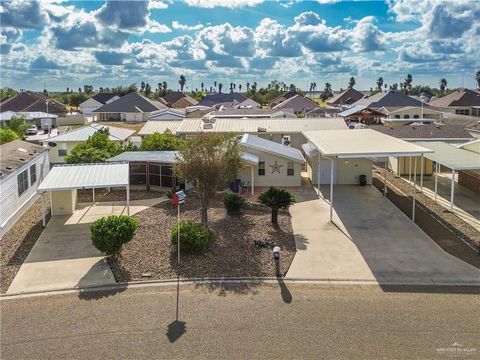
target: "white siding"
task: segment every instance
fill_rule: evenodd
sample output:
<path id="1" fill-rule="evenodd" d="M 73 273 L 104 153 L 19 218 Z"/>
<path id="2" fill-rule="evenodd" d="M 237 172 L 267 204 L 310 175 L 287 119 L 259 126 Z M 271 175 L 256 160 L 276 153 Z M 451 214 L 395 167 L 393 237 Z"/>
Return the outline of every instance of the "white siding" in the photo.
<path id="1" fill-rule="evenodd" d="M 32 203 L 36 195 L 36 189 L 48 172 L 50 168 L 48 152 L 44 152 L 42 155 L 31 161 L 20 168 L 15 172 L 0 181 L 0 231 L 2 235 L 19 219 Z M 28 169 L 29 187 L 21 196 L 18 196 L 18 192 L 17 175 L 27 169 Z M 37 179 L 34 184 L 30 184 L 30 166 L 35 163 Z"/>

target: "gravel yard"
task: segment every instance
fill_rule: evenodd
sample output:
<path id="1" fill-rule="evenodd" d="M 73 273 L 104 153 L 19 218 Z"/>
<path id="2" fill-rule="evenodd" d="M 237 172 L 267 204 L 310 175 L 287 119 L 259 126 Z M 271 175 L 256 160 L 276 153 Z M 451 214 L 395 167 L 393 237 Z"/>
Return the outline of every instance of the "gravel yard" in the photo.
<path id="1" fill-rule="evenodd" d="M 43 230 L 41 219 L 41 201 L 40 199 L 33 204 L 17 222 L 0 240 L 0 255 L 1 259 L 0 276 L 0 289 L 1 293 L 5 293 Z M 50 220 L 50 210 L 49 201 L 46 201 L 46 220 Z"/>
<path id="2" fill-rule="evenodd" d="M 95 189 L 95 201 L 98 202 L 125 201 L 126 201 L 126 191 L 117 189 L 108 191 L 108 189 Z M 163 193 L 155 191 L 130 190 L 130 200 L 139 200 L 155 198 L 161 197 Z M 79 204 L 80 203 L 92 202 L 92 190 L 78 190 L 77 195 Z"/>
<path id="3" fill-rule="evenodd" d="M 268 240 L 282 248 L 282 268 L 283 274 L 287 271 L 296 251 L 290 217 L 288 213 L 280 213 L 278 227 L 274 227 L 270 222 L 270 212 L 258 209 L 244 211 L 243 215 L 236 217 L 228 216 L 219 197 L 209 210 L 209 225 L 215 234 L 215 243 L 209 251 L 202 255 L 190 255 L 182 254 L 180 267 L 176 263 L 177 255 L 170 245 L 170 230 L 176 223 L 176 210 L 168 203 L 163 203 L 134 215 L 139 221 L 139 228 L 137 234 L 123 249 L 119 259 L 109 259 L 110 266 L 118 282 L 147 279 L 171 279 L 178 276 L 191 278 L 212 277 L 248 277 L 275 276 L 275 268 L 272 259 L 271 248 L 259 248 L 253 245 L 254 240 Z M 189 219 L 200 222 L 199 201 L 190 196 L 187 203 L 182 206 L 181 219 Z M 140 275 L 145 272 L 151 273 L 151 277 L 145 279 Z"/>

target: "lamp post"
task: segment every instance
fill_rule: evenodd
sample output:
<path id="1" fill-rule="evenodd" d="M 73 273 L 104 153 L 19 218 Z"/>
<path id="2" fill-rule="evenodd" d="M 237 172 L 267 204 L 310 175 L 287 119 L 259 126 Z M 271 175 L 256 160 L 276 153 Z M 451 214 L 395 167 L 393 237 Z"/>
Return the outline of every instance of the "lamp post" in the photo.
<path id="1" fill-rule="evenodd" d="M 179 266 L 180 262 L 180 204 L 181 204 L 185 203 L 186 195 L 183 191 L 178 191 L 173 195 L 171 200 L 173 205 L 177 205 L 177 263 Z"/>

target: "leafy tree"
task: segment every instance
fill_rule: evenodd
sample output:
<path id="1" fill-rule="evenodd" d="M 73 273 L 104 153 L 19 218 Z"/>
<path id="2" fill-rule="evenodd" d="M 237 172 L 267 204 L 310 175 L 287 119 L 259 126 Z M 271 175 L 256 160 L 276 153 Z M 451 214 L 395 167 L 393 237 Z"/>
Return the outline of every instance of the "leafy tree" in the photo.
<path id="1" fill-rule="evenodd" d="M 78 107 L 80 103 L 81 103 L 88 99 L 90 97 L 87 95 L 88 94 L 76 92 L 78 93 L 69 93 L 71 94 L 67 95 L 66 100 L 65 102 L 74 107 Z"/>
<path id="2" fill-rule="evenodd" d="M 156 133 L 145 136 L 142 140 L 140 148 L 142 150 L 148 151 L 153 150 L 159 151 L 164 150 L 178 150 L 183 145 L 184 141 L 174 135 L 168 130 L 163 133 Z"/>
<path id="3" fill-rule="evenodd" d="M 8 128 L 3 128 L 5 129 L 0 129 L 0 144 L 4 144 L 15 140 L 18 140 L 19 138 L 18 134 L 12 130 Z"/>
<path id="4" fill-rule="evenodd" d="M 382 88 L 384 81 L 382 77 L 379 77 L 376 82 L 378 91 L 381 92 L 382 90 Z"/>
<path id="5" fill-rule="evenodd" d="M 443 95 L 445 92 L 447 85 L 447 80 L 444 78 L 442 78 L 439 82 L 439 90 L 441 95 Z"/>
<path id="6" fill-rule="evenodd" d="M 234 134 L 208 133 L 210 134 L 201 134 L 194 139 L 188 142 L 181 148 L 178 162 L 174 167 L 175 172 L 179 178 L 191 183 L 194 189 L 198 193 L 201 203 L 201 216 L 203 225 L 207 225 L 208 219 L 208 210 L 211 200 L 217 191 L 225 189 L 239 174 L 243 166 L 239 144 Z"/>
<path id="7" fill-rule="evenodd" d="M 354 77 L 352 77 L 349 79 L 349 84 L 348 86 L 349 88 L 353 88 L 354 87 L 356 82 L 355 81 Z"/>
<path id="8" fill-rule="evenodd" d="M 93 92 L 93 86 L 91 85 L 84 85 L 84 93 L 88 94 L 86 95 L 91 95 Z"/>
<path id="9" fill-rule="evenodd" d="M 65 158 L 66 163 L 90 163 L 103 162 L 109 158 L 117 155 L 122 151 L 122 147 L 117 143 L 109 139 L 109 132 L 107 127 L 99 130 L 86 141 L 75 146 L 70 153 Z"/>
<path id="10" fill-rule="evenodd" d="M 325 101 L 329 98 L 333 96 L 333 93 L 331 88 L 331 84 L 327 82 L 325 85 L 324 91 L 322 92 L 321 97 L 322 100 Z"/>
<path id="11" fill-rule="evenodd" d="M 186 83 L 186 79 L 184 75 L 180 75 L 180 78 L 178 82 L 179 82 L 181 92 L 185 91 L 184 90 L 184 87 Z"/>
<path id="12" fill-rule="evenodd" d="M 137 92 L 137 85 L 134 83 L 127 86 L 118 86 L 111 89 L 110 92 L 119 96 L 123 96 L 129 93 L 136 92 Z"/>
<path id="13" fill-rule="evenodd" d="M 18 93 L 15 89 L 7 87 L 5 87 L 0 89 L 0 99 L 3 99 L 7 97 L 11 97 L 17 95 Z"/>
<path id="14" fill-rule="evenodd" d="M 26 130 L 27 130 L 29 126 L 26 122 L 26 117 L 22 114 L 15 114 L 15 115 L 11 117 L 11 119 L 7 122 L 6 127 L 16 133 L 19 139 L 23 139 L 25 138 Z"/>
<path id="15" fill-rule="evenodd" d="M 123 245 L 132 239 L 138 227 L 138 220 L 132 217 L 124 215 L 114 215 L 106 217 L 100 218 L 90 225 L 92 240 L 93 245 L 99 250 L 106 253 L 108 255 L 117 257 L 119 254 Z"/>
<path id="16" fill-rule="evenodd" d="M 283 189 L 278 188 L 271 186 L 271 187 L 258 196 L 258 202 L 266 206 L 270 207 L 272 211 L 271 217 L 271 221 L 274 225 L 278 223 L 278 213 L 280 209 L 287 209 L 295 203 L 295 199 L 293 195 L 287 191 Z"/>

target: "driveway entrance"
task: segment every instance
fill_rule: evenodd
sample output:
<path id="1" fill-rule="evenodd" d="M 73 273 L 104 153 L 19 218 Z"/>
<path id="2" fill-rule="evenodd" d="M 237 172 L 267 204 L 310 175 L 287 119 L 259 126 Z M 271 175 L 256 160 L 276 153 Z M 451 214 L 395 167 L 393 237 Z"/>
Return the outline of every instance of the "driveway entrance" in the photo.
<path id="1" fill-rule="evenodd" d="M 366 187 L 343 185 L 335 186 L 334 199 L 334 221 L 337 226 L 329 222 L 329 205 L 326 200 L 316 198 L 314 188 L 305 186 L 302 191 L 294 192 L 298 202 L 291 208 L 292 222 L 297 248 L 297 253 L 287 274 L 287 278 L 296 278 L 350 281 L 373 281 L 386 284 L 480 284 L 480 270 L 460 260 L 445 252 L 404 214 L 371 185 Z M 328 198 L 329 188 L 325 186 L 322 190 L 323 197 Z"/>
<path id="2" fill-rule="evenodd" d="M 50 220 L 21 267 L 9 288 L 6 294 L 89 287 L 115 284 L 116 281 L 110 268 L 102 253 L 92 245 L 89 227 L 90 223 L 104 216 L 126 214 L 126 202 L 115 202 L 113 203 L 100 203 L 94 207 L 89 205 L 75 211 L 72 216 L 53 216 Z M 157 204 L 165 198 L 158 198 L 154 199 L 130 201 L 130 213 L 134 214 Z"/>

